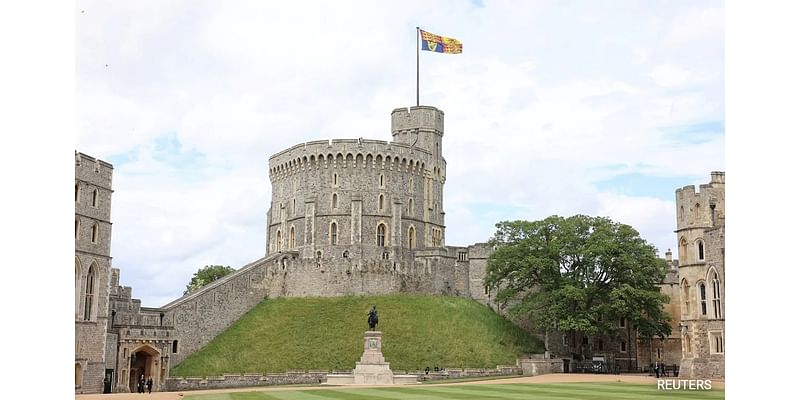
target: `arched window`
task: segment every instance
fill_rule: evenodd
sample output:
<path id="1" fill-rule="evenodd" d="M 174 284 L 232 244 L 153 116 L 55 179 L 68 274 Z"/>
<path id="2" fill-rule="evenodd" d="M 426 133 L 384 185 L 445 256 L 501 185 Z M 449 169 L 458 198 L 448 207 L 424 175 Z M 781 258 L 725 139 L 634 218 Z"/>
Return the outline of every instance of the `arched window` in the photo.
<path id="1" fill-rule="evenodd" d="M 376 241 L 377 246 L 385 246 L 386 226 L 386 225 L 382 223 L 378 225 L 377 230 Z"/>
<path id="2" fill-rule="evenodd" d="M 704 243 L 702 240 L 698 240 L 697 242 L 698 260 L 702 261 L 705 259 L 704 254 Z"/>
<path id="3" fill-rule="evenodd" d="M 683 222 L 685 218 L 685 215 L 684 208 L 682 205 L 680 208 L 679 215 L 680 221 Z"/>
<path id="4" fill-rule="evenodd" d="M 81 183 L 77 182 L 75 184 L 75 201 L 76 203 L 80 203 L 80 191 L 81 189 L 80 184 Z"/>
<path id="5" fill-rule="evenodd" d="M 381 212 L 384 208 L 384 197 L 382 193 L 379 197 L 379 210 L 381 210 Z"/>
<path id="6" fill-rule="evenodd" d="M 415 237 L 416 237 L 415 229 L 412 225 L 409 229 L 408 236 L 408 245 L 409 249 L 412 249 L 416 247 L 415 245 L 416 243 Z"/>
<path id="7" fill-rule="evenodd" d="M 79 238 L 80 226 L 80 222 L 79 218 L 76 217 L 75 222 L 75 240 L 78 240 Z"/>
<path id="8" fill-rule="evenodd" d="M 334 187 L 338 186 L 338 175 L 337 173 L 333 173 L 333 180 L 332 178 L 333 185 Z"/>
<path id="9" fill-rule="evenodd" d="M 690 336 L 689 337 L 688 333 L 683 335 L 683 339 L 682 341 L 684 349 L 684 352 L 686 356 L 691 357 L 692 353 L 692 348 Z"/>
<path id="10" fill-rule="evenodd" d="M 277 251 L 281 251 L 282 249 L 282 241 L 281 232 L 279 229 L 276 234 L 275 250 Z"/>
<path id="11" fill-rule="evenodd" d="M 706 289 L 705 284 L 702 282 L 698 284 L 699 297 L 700 305 L 700 315 L 704 315 L 703 316 L 707 315 L 706 296 Z"/>
<path id="12" fill-rule="evenodd" d="M 687 240 L 683 237 L 681 237 L 679 244 L 679 258 L 680 264 L 687 264 L 688 256 L 687 258 L 688 252 L 688 244 Z"/>
<path id="13" fill-rule="evenodd" d="M 78 319 L 80 314 L 80 287 L 81 267 L 80 262 L 77 256 L 75 258 L 75 300 L 74 298 L 75 304 L 74 310 L 75 312 L 75 318 Z"/>
<path id="14" fill-rule="evenodd" d="M 700 206 L 699 202 L 698 204 L 697 202 L 694 207 L 694 217 L 695 223 L 699 223 L 701 219 Z"/>
<path id="15" fill-rule="evenodd" d="M 413 193 L 413 177 L 409 177 L 408 186 L 408 191 L 409 193 Z"/>
<path id="16" fill-rule="evenodd" d="M 81 364 L 76 362 L 75 365 L 75 387 L 77 388 L 81 387 L 82 383 L 82 377 L 83 373 Z"/>
<path id="17" fill-rule="evenodd" d="M 385 175 L 381 174 L 379 179 L 379 183 L 380 187 L 384 187 L 384 176 Z"/>
<path id="18" fill-rule="evenodd" d="M 410 198 L 408 202 L 408 214 L 409 216 L 413 216 L 414 212 L 414 202 L 413 198 Z"/>
<path id="19" fill-rule="evenodd" d="M 97 207 L 98 203 L 98 193 L 97 189 L 94 189 L 92 195 L 92 205 L 93 207 Z"/>
<path id="20" fill-rule="evenodd" d="M 712 300 L 714 311 L 714 318 L 718 319 L 722 318 L 721 305 L 721 290 L 720 283 L 717 272 L 714 270 L 712 273 Z"/>
<path id="21" fill-rule="evenodd" d="M 295 228 L 293 225 L 290 227 L 289 240 L 289 248 L 294 248 L 296 247 L 295 232 Z"/>
<path id="22" fill-rule="evenodd" d="M 332 200 L 331 204 L 332 209 L 336 209 L 338 206 L 338 195 L 335 193 L 333 193 L 332 196 Z"/>
<path id="23" fill-rule="evenodd" d="M 91 230 L 91 242 L 96 244 L 99 237 L 99 227 L 97 223 L 94 223 Z"/>
<path id="24" fill-rule="evenodd" d="M 689 317 L 690 313 L 690 293 L 689 286 L 688 282 L 684 279 L 681 284 L 682 289 L 683 305 L 683 314 Z"/>
<path id="25" fill-rule="evenodd" d="M 95 295 L 96 265 L 93 263 L 90 267 L 87 275 L 86 280 L 84 299 L 84 320 L 89 321 L 92 317 L 93 306 Z"/>
<path id="26" fill-rule="evenodd" d="M 296 215 L 296 199 L 293 199 L 292 202 L 292 207 L 291 214 L 292 216 Z"/>
<path id="27" fill-rule="evenodd" d="M 331 245 L 335 245 L 337 244 L 338 232 L 338 226 L 336 222 L 332 222 L 330 226 L 330 243 Z"/>

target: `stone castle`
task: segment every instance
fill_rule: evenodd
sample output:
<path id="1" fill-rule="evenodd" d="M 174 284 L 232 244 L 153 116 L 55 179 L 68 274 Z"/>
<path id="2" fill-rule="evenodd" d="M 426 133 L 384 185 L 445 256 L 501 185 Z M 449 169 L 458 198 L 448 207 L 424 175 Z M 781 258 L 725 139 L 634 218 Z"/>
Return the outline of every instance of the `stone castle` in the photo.
<path id="1" fill-rule="evenodd" d="M 76 212 L 75 393 L 133 392 L 139 376 L 152 377 L 155 391 L 165 387 L 170 368 L 197 351 L 266 297 L 333 296 L 409 292 L 467 297 L 492 306 L 492 293 L 483 283 L 491 246 L 483 242 L 464 247 L 445 246 L 445 213 L 442 207 L 447 164 L 442 156 L 444 113 L 433 106 L 394 109 L 391 115 L 392 142 L 362 139 L 317 141 L 298 144 L 269 158 L 269 176 L 272 186 L 271 204 L 266 219 L 265 255 L 220 280 L 158 308 L 141 307 L 140 301 L 131 297 L 131 288 L 119 286 L 119 270 L 111 266 L 110 244 L 111 226 L 110 218 L 112 165 L 76 152 L 75 208 Z M 685 243 L 705 242 L 707 261 L 717 256 L 724 235 L 711 239 L 711 219 L 686 225 Z M 637 340 L 608 343 L 602 351 L 636 369 Z M 686 333 L 695 343 L 684 359 L 702 355 L 699 335 L 717 331 L 686 314 Z M 583 344 L 569 343 L 565 335 L 549 335 L 548 348 L 563 356 Z M 702 374 L 704 358 L 680 364 Z M 725 197 L 712 196 L 718 207 L 714 218 L 721 218 Z M 687 274 L 702 265 L 688 262 L 679 266 Z M 694 286 L 697 273 L 685 278 Z M 679 215 L 679 236 L 684 229 Z M 722 262 L 714 264 L 721 275 Z M 710 296 L 704 307 L 713 307 Z M 721 186 L 714 187 L 724 193 L 724 178 Z"/>

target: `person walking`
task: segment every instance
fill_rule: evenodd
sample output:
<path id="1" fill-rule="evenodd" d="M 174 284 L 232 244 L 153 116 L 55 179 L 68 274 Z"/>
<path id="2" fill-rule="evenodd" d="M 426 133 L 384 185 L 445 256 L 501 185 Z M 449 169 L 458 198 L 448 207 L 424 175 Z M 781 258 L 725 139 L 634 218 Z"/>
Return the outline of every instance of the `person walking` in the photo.
<path id="1" fill-rule="evenodd" d="M 153 382 L 152 378 L 150 377 L 149 376 L 146 382 L 147 389 L 147 393 L 150 394 L 152 390 Z"/>

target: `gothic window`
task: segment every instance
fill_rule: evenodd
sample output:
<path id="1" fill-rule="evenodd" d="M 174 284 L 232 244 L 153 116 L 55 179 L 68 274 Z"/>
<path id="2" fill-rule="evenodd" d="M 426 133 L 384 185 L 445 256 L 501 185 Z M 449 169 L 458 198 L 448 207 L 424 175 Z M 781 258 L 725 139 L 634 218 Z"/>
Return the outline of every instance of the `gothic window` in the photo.
<path id="1" fill-rule="evenodd" d="M 684 279 L 682 282 L 682 286 L 683 308 L 683 314 L 687 316 L 691 315 L 690 314 L 690 292 L 688 282 Z"/>
<path id="2" fill-rule="evenodd" d="M 379 210 L 384 210 L 384 197 L 382 193 L 379 197 Z"/>
<path id="3" fill-rule="evenodd" d="M 690 356 L 692 355 L 692 348 L 690 336 L 688 334 L 684 334 L 683 337 L 682 343 L 684 348 L 685 355 Z"/>
<path id="4" fill-rule="evenodd" d="M 277 251 L 281 251 L 282 249 L 282 237 L 281 232 L 282 231 L 278 230 L 276 235 L 275 250 Z"/>
<path id="5" fill-rule="evenodd" d="M 563 334 L 562 337 L 562 342 L 564 346 L 568 346 L 568 336 L 565 334 Z"/>
<path id="6" fill-rule="evenodd" d="M 619 321 L 619 327 L 621 328 L 625 328 L 626 326 L 626 319 L 623 317 L 621 317 Z"/>
<path id="7" fill-rule="evenodd" d="M 413 198 L 410 198 L 408 202 L 408 214 L 409 216 L 413 216 L 414 212 L 414 203 Z"/>
<path id="8" fill-rule="evenodd" d="M 627 342 L 623 340 L 620 343 L 620 352 L 625 353 L 627 352 Z"/>
<path id="9" fill-rule="evenodd" d="M 458 252 L 458 261 L 467 261 L 468 259 L 467 254 L 469 253 L 465 252 Z"/>
<path id="10" fill-rule="evenodd" d="M 91 231 L 91 242 L 93 243 L 97 243 L 98 238 L 99 234 L 99 227 L 97 223 L 96 223 L 92 226 Z"/>
<path id="11" fill-rule="evenodd" d="M 98 193 L 97 189 L 94 189 L 92 195 L 92 205 L 93 207 L 97 207 L 98 203 Z"/>
<path id="12" fill-rule="evenodd" d="M 332 182 L 333 182 L 333 186 L 336 187 L 338 186 L 338 174 L 334 172 Z"/>
<path id="13" fill-rule="evenodd" d="M 76 362 L 75 365 L 75 386 L 76 388 L 81 387 L 82 383 L 82 379 L 83 373 L 82 369 L 81 364 Z"/>
<path id="14" fill-rule="evenodd" d="M 332 209 L 336 209 L 338 206 L 338 195 L 335 193 L 333 193 L 332 196 Z"/>
<path id="15" fill-rule="evenodd" d="M 75 240 L 78 240 L 79 238 L 80 226 L 80 221 L 77 217 L 75 220 Z"/>
<path id="16" fill-rule="evenodd" d="M 680 215 L 680 219 L 681 223 L 685 218 L 685 215 L 684 208 L 682 205 L 680 208 L 679 217 Z"/>
<path id="17" fill-rule="evenodd" d="M 80 203 L 80 191 L 81 189 L 80 184 L 81 183 L 77 182 L 75 184 L 75 201 L 76 203 Z"/>
<path id="18" fill-rule="evenodd" d="M 722 318 L 721 307 L 721 293 L 720 282 L 716 271 L 713 271 L 712 280 L 712 299 L 714 310 L 714 318 Z"/>
<path id="19" fill-rule="evenodd" d="M 722 334 L 721 332 L 710 332 L 710 341 L 711 341 L 710 345 L 711 353 L 714 354 L 719 354 L 724 353 L 724 346 Z"/>
<path id="20" fill-rule="evenodd" d="M 377 229 L 377 233 L 376 237 L 377 241 L 377 246 L 385 246 L 385 242 L 386 228 L 385 224 L 382 223 L 378 225 Z"/>
<path id="21" fill-rule="evenodd" d="M 291 215 L 296 215 L 296 199 L 293 199 L 292 202 L 292 206 Z"/>
<path id="22" fill-rule="evenodd" d="M 83 319 L 87 321 L 91 320 L 93 308 L 93 304 L 95 297 L 96 265 L 92 264 L 89 269 L 86 280 L 84 300 L 84 314 Z"/>
<path id="23" fill-rule="evenodd" d="M 379 184 L 381 188 L 384 187 L 384 176 L 385 175 L 381 174 L 379 180 Z"/>
<path id="24" fill-rule="evenodd" d="M 77 256 L 75 258 L 75 308 L 74 306 L 75 318 L 77 319 L 79 318 L 80 306 L 79 307 L 80 301 L 80 283 L 81 269 L 80 262 Z"/>
<path id="25" fill-rule="evenodd" d="M 707 315 L 706 302 L 706 289 L 705 284 L 701 282 L 698 286 L 699 293 L 700 307 L 700 314 L 704 316 Z"/>
<path id="26" fill-rule="evenodd" d="M 408 193 L 413 193 L 413 177 L 409 177 L 408 186 Z"/>
<path id="27" fill-rule="evenodd" d="M 415 235 L 416 237 L 415 230 L 415 229 L 412 225 L 409 229 L 408 238 L 408 245 L 409 249 L 412 249 L 416 247 L 415 244 Z"/>
<path id="28" fill-rule="evenodd" d="M 687 264 L 688 247 L 688 243 L 686 239 L 682 236 L 680 240 L 679 254 L 679 258 L 680 264 Z"/>
<path id="29" fill-rule="evenodd" d="M 289 236 L 289 248 L 294 248 L 296 247 L 295 232 L 295 227 L 293 226 L 291 226 Z"/>
<path id="30" fill-rule="evenodd" d="M 702 240 L 698 240 L 697 242 L 698 260 L 702 261 L 705 259 L 704 254 L 704 243 Z"/>
<path id="31" fill-rule="evenodd" d="M 338 232 L 338 226 L 336 222 L 332 222 L 330 226 L 330 243 L 331 245 L 335 245 L 337 244 Z"/>
<path id="32" fill-rule="evenodd" d="M 696 203 L 694 207 L 694 215 L 695 223 L 699 223 L 701 219 L 700 208 L 700 204 L 698 203 Z"/>

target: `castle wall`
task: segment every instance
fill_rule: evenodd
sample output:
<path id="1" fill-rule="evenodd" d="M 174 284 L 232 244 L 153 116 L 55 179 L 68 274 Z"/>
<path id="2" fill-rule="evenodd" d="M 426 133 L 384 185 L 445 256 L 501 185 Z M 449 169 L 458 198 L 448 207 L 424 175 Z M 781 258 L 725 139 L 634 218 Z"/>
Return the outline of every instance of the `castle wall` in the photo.
<path id="1" fill-rule="evenodd" d="M 296 252 L 281 253 L 263 258 L 197 291 L 162 307 L 165 313 L 165 320 L 175 327 L 175 335 L 179 339 L 178 352 L 170 354 L 171 365 L 175 365 L 201 348 L 262 300 L 269 297 L 297 297 L 318 296 L 327 297 L 351 295 L 375 295 L 393 293 L 455 294 L 459 287 L 466 287 L 468 272 L 466 268 L 454 269 L 455 260 L 442 250 L 431 250 L 428 254 L 407 261 L 346 259 L 328 260 L 301 259 Z"/>

